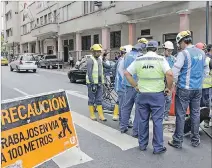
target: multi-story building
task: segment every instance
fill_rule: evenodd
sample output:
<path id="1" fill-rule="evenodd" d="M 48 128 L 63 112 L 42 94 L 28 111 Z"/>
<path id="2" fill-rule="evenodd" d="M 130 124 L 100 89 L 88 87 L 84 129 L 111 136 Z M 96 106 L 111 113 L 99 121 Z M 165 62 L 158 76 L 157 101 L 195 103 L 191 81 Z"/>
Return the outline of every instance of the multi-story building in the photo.
<path id="1" fill-rule="evenodd" d="M 179 1 L 170 2 L 164 1 L 104 1 L 64 1 L 56 2 L 52 1 L 36 2 L 16 2 L 5 2 L 5 18 L 9 17 L 5 22 L 5 28 L 6 38 L 8 46 L 14 43 L 18 45 L 16 52 L 29 52 L 55 54 L 67 61 L 69 52 L 76 56 L 75 58 L 80 57 L 87 52 L 92 44 L 97 43 L 101 43 L 105 49 L 113 51 L 117 50 L 122 45 L 135 44 L 138 38 L 144 37 L 150 40 L 151 39 L 157 40 L 161 46 L 165 41 L 169 40 L 174 42 L 178 32 L 182 30 L 191 30 L 194 43 L 206 41 L 206 2 L 201 1 L 197 2 Z M 212 44 L 212 4 L 210 1 L 209 26 L 208 42 Z M 10 17 L 10 12 L 13 14 Z"/>

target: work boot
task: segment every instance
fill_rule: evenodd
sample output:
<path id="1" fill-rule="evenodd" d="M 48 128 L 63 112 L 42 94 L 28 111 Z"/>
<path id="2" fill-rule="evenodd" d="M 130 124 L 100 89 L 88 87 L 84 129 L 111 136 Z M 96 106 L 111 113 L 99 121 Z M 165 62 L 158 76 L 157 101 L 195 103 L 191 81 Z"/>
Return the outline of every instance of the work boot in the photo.
<path id="1" fill-rule="evenodd" d="M 118 121 L 119 115 L 119 109 L 117 103 L 114 108 L 113 116 L 112 120 L 114 121 Z"/>
<path id="2" fill-rule="evenodd" d="M 94 106 L 89 106 L 90 116 L 90 117 L 93 121 L 97 121 L 97 119 L 94 113 Z"/>
<path id="3" fill-rule="evenodd" d="M 104 117 L 102 105 L 97 105 L 97 110 L 99 115 L 99 119 L 103 121 L 107 121 L 108 120 Z"/>

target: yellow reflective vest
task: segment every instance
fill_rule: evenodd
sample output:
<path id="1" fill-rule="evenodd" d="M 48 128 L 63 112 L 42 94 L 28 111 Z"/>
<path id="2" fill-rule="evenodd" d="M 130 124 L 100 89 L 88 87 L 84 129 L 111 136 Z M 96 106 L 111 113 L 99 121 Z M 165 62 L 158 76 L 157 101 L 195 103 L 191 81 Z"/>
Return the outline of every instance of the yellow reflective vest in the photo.
<path id="1" fill-rule="evenodd" d="M 95 84 L 99 84 L 99 80 L 97 79 L 99 79 L 98 68 L 98 62 L 93 56 L 89 57 L 93 60 L 93 67 L 92 76 L 94 83 Z M 103 69 L 103 65 L 101 66 L 102 68 L 102 72 L 101 76 L 102 82 L 100 83 L 105 83 L 104 78 Z M 88 75 L 86 72 L 86 83 L 89 84 L 90 84 L 89 77 L 88 79 Z M 101 59 L 101 63 L 102 65 L 102 61 Z"/>
<path id="2" fill-rule="evenodd" d="M 210 70 L 209 75 L 206 76 L 203 81 L 203 89 L 209 88 L 212 87 L 212 70 Z M 208 67 L 211 59 L 208 57 L 206 57 L 206 62 Z"/>

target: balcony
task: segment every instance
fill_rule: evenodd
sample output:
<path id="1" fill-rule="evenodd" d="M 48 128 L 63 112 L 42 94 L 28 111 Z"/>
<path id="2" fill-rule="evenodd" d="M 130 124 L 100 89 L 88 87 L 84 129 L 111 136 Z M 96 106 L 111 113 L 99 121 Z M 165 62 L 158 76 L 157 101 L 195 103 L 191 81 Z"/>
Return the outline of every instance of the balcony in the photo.
<path id="1" fill-rule="evenodd" d="M 36 27 L 32 29 L 31 34 L 33 37 L 37 37 L 48 38 L 48 36 L 52 36 L 56 35 L 58 31 L 57 24 L 56 22 L 52 22 L 54 23 L 50 23 Z"/>
<path id="2" fill-rule="evenodd" d="M 180 2 L 176 1 L 176 2 L 153 1 L 122 1 L 118 2 L 117 0 L 116 4 L 116 8 L 115 9 L 117 14 L 128 15 L 134 15 L 140 13 L 158 9 L 162 7 L 164 8 L 166 6 L 174 5 Z"/>

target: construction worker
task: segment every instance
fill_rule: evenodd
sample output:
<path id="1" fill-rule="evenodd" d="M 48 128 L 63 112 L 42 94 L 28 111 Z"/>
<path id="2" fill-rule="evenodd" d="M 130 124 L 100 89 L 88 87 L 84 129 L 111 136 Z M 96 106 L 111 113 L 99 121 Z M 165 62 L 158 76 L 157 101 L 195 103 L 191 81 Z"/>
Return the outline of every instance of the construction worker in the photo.
<path id="1" fill-rule="evenodd" d="M 127 71 L 125 71 L 125 75 L 128 81 L 131 85 L 138 93 L 137 102 L 136 106 L 138 114 L 139 120 L 138 125 L 139 123 L 139 130 L 138 134 L 139 144 L 140 150 L 144 151 L 147 147 L 149 138 L 149 122 L 150 114 L 151 112 L 153 123 L 153 138 L 152 142 L 154 150 L 153 153 L 156 154 L 160 154 L 166 152 L 166 148 L 163 144 L 163 122 L 164 104 L 165 100 L 164 95 L 164 90 L 168 94 L 170 94 L 173 82 L 173 75 L 170 66 L 166 60 L 163 56 L 159 56 L 156 52 L 158 48 L 158 41 L 149 41 L 146 48 L 147 53 L 142 56 L 137 58 L 127 69 Z M 138 82 L 135 81 L 132 76 L 132 75 L 136 74 L 138 78 Z M 164 80 L 165 76 L 167 81 L 167 87 L 165 90 L 165 84 Z"/>
<path id="2" fill-rule="evenodd" d="M 212 44 L 208 44 L 207 47 L 206 51 L 207 49 L 207 56 L 211 58 L 212 60 Z"/>
<path id="3" fill-rule="evenodd" d="M 210 102 L 212 86 L 212 67 L 209 66 L 212 65 L 212 59 L 209 59 L 211 58 L 207 56 L 206 58 L 207 66 L 208 66 L 210 70 L 211 68 L 209 75 L 205 77 L 203 81 L 202 92 L 202 96 L 200 104 L 200 107 L 206 107 L 210 108 Z M 202 50 L 206 53 L 207 52 L 206 48 L 207 50 L 207 45 L 204 43 L 200 42 L 195 45 L 195 46 L 200 49 Z M 206 119 L 205 121 L 204 119 L 204 126 L 205 128 L 209 128 L 209 124 L 210 120 Z"/>
<path id="4" fill-rule="evenodd" d="M 176 60 L 177 59 L 173 56 L 172 55 L 173 49 L 174 51 L 174 46 L 172 42 L 170 41 L 166 41 L 163 45 L 164 50 L 164 54 L 166 59 L 169 64 L 170 68 L 172 68 Z M 169 114 L 171 103 L 172 98 L 172 94 L 168 95 L 166 95 L 165 98 L 165 104 L 164 119 L 166 121 L 168 121 Z"/>
<path id="5" fill-rule="evenodd" d="M 120 56 L 116 64 L 116 69 L 115 86 L 115 90 L 118 95 L 118 100 L 115 106 L 113 116 L 113 120 L 116 121 L 119 119 L 120 122 L 121 120 L 121 108 L 123 103 L 123 99 L 124 89 L 122 84 L 123 76 L 124 76 L 123 67 L 120 66 L 120 64 L 123 65 L 123 63 L 120 63 L 124 61 L 124 59 L 123 59 L 126 53 L 131 51 L 132 47 L 131 45 L 127 45 L 129 46 L 124 46 L 120 47 Z"/>
<path id="6" fill-rule="evenodd" d="M 190 31 L 183 31 L 177 34 L 176 41 L 178 46 L 179 45 L 182 51 L 178 53 L 176 61 L 172 69 L 174 75 L 174 79 L 176 84 L 175 107 L 176 120 L 176 124 L 175 131 L 173 135 L 172 140 L 168 141 L 169 145 L 176 148 L 182 148 L 185 121 L 185 117 L 188 107 L 190 107 L 191 125 L 192 125 L 191 132 L 191 146 L 195 147 L 199 146 L 200 142 L 199 128 L 200 122 L 200 103 L 202 92 L 202 85 L 204 74 L 208 74 L 208 67 L 205 60 L 205 53 L 201 50 L 192 45 L 192 39 Z"/>
<path id="7" fill-rule="evenodd" d="M 124 93 L 123 104 L 121 108 L 121 114 L 120 129 L 121 133 L 126 133 L 128 130 L 128 128 L 132 128 L 133 126 L 133 132 L 132 136 L 136 138 L 138 137 L 138 128 L 137 117 L 136 106 L 135 109 L 135 115 L 134 119 L 133 124 L 131 124 L 130 119 L 131 112 L 134 105 L 135 103 L 136 105 L 136 98 L 137 92 L 131 85 L 127 80 L 125 76 L 124 76 L 122 84 L 123 84 L 124 88 Z M 123 70 L 126 70 L 134 60 L 138 57 L 142 56 L 142 50 L 146 48 L 146 44 L 147 40 L 145 40 L 141 43 L 139 43 L 134 46 L 133 45 L 132 51 L 131 51 L 125 55 L 123 65 Z M 137 80 L 137 76 L 135 75 L 133 76 L 134 80 Z"/>
<path id="8" fill-rule="evenodd" d="M 106 121 L 106 119 L 104 116 L 102 106 L 102 100 L 103 88 L 102 84 L 104 84 L 105 80 L 104 81 L 103 69 L 102 60 L 98 57 L 101 55 L 102 49 L 102 45 L 100 44 L 93 44 L 95 45 L 91 46 L 92 55 L 87 61 L 87 68 L 86 81 L 88 89 L 88 103 L 90 114 L 90 118 L 93 120 L 97 120 L 97 119 L 94 113 L 94 105 L 98 106 L 97 107 L 97 110 L 99 115 L 99 119 L 103 121 Z"/>

